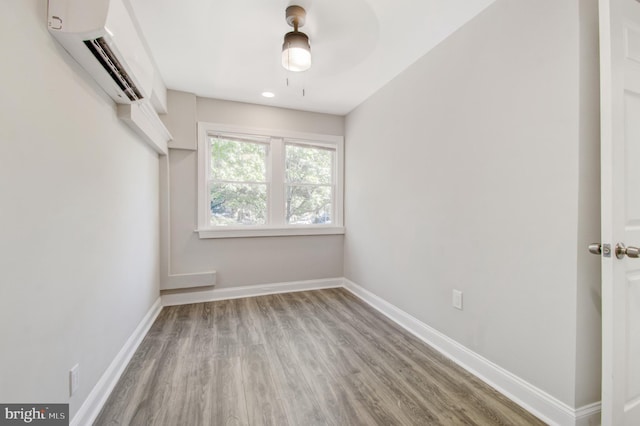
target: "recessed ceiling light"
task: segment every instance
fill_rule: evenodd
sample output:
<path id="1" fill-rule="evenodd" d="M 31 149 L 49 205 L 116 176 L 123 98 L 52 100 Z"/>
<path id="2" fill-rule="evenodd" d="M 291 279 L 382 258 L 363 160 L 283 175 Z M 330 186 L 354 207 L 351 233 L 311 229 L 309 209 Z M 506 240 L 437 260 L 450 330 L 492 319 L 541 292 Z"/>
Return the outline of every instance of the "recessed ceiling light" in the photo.
<path id="1" fill-rule="evenodd" d="M 266 91 L 262 93 L 262 96 L 266 98 L 271 98 L 275 97 L 275 94 L 271 92 Z"/>

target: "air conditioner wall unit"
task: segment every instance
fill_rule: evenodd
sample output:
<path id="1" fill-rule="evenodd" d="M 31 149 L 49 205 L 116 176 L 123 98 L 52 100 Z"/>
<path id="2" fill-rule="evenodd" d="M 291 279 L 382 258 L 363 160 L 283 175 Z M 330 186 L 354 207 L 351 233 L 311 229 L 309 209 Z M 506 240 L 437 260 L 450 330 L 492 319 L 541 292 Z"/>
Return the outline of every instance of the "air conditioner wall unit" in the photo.
<path id="1" fill-rule="evenodd" d="M 123 0 L 48 0 L 48 30 L 69 53 L 100 85 L 118 104 L 129 104 L 151 98 L 154 81 L 154 65 L 147 52 L 135 25 Z"/>

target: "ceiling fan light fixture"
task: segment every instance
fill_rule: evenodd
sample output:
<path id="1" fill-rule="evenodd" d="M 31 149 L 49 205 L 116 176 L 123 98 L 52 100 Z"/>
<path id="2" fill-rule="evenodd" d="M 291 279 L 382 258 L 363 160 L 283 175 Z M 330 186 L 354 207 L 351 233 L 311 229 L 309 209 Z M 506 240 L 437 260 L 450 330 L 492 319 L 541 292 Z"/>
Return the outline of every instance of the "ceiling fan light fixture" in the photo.
<path id="1" fill-rule="evenodd" d="M 295 72 L 300 72 L 308 70 L 311 65 L 311 55 L 309 39 L 305 33 L 298 31 L 298 28 L 304 26 L 306 15 L 305 9 L 300 6 L 293 5 L 286 8 L 286 22 L 295 29 L 285 34 L 284 41 L 282 48 L 282 64 L 285 69 Z"/>
<path id="2" fill-rule="evenodd" d="M 307 35 L 301 32 L 293 31 L 285 35 L 282 51 L 282 64 L 285 69 L 295 72 L 300 72 L 308 70 L 311 65 L 311 56 L 309 40 Z"/>

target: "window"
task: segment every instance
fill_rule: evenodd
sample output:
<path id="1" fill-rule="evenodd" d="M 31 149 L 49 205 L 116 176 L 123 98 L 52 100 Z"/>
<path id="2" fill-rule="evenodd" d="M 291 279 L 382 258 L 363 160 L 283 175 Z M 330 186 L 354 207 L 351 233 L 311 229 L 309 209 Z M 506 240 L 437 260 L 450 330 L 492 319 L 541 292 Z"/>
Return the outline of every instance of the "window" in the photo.
<path id="1" fill-rule="evenodd" d="M 291 235 L 339 234 L 344 233 L 342 222 L 343 137 L 258 129 L 251 129 L 207 123 L 199 123 L 198 168 L 198 231 L 201 238 L 216 238 Z"/>
<path id="2" fill-rule="evenodd" d="M 286 191 L 285 218 L 287 224 L 331 224 L 333 219 L 334 192 L 335 148 L 330 148 L 285 142 L 285 185 Z"/>
<path id="3" fill-rule="evenodd" d="M 268 144 L 241 139 L 236 137 L 210 136 L 209 140 L 211 153 L 209 157 L 211 162 L 208 190 L 209 198 L 210 217 L 209 226 L 258 225 L 266 225 L 268 213 L 267 205 L 268 199 L 267 163 Z"/>

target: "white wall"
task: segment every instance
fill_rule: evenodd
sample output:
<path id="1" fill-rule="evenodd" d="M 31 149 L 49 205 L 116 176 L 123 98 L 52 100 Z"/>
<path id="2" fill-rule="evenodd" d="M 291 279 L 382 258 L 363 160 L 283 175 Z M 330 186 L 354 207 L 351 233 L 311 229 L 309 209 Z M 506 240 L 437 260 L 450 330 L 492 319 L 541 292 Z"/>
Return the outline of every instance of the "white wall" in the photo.
<path id="1" fill-rule="evenodd" d="M 158 214 L 158 157 L 117 118 L 114 104 L 46 31 L 46 0 L 8 0 L 0 3 L 0 40 L 2 56 L 0 95 L 0 276 L 0 402 L 70 402 L 72 417 L 92 388 L 159 295 Z M 76 363 L 80 364 L 80 390 L 69 399 L 68 371 Z"/>
<path id="2" fill-rule="evenodd" d="M 196 179 L 197 151 L 183 149 L 170 149 L 169 159 L 170 189 L 170 269 L 172 274 L 187 274 L 217 270 L 217 288 L 341 277 L 343 273 L 343 235 L 216 239 L 200 239 L 196 232 L 197 183 Z M 344 135 L 344 118 L 340 116 L 305 112 L 265 106 L 194 97 L 195 107 L 189 107 L 189 94 L 169 91 L 169 117 L 163 117 L 170 129 L 176 128 L 176 135 L 194 139 L 196 122 L 201 121 L 243 126 L 335 135 Z M 170 146 L 195 146 L 195 141 L 175 140 Z"/>
<path id="3" fill-rule="evenodd" d="M 597 119 L 597 71 L 580 73 L 580 64 L 597 67 L 591 59 L 598 51 L 590 35 L 581 36 L 579 4 L 596 7 L 596 0 L 499 0 L 346 116 L 346 199 L 345 276 L 488 359 L 573 407 L 596 401 L 599 393 L 599 357 L 575 353 L 579 351 L 599 352 L 598 332 L 587 329 L 599 321 L 593 289 L 598 288 L 597 259 L 579 255 L 584 240 L 599 238 L 596 195 L 598 177 L 597 136 L 587 135 L 595 126 L 579 120 Z M 464 291 L 464 311 L 451 308 L 452 288 Z M 581 25 L 592 29 L 589 19 L 584 18 Z M 593 274 L 580 273 L 586 266 Z"/>

